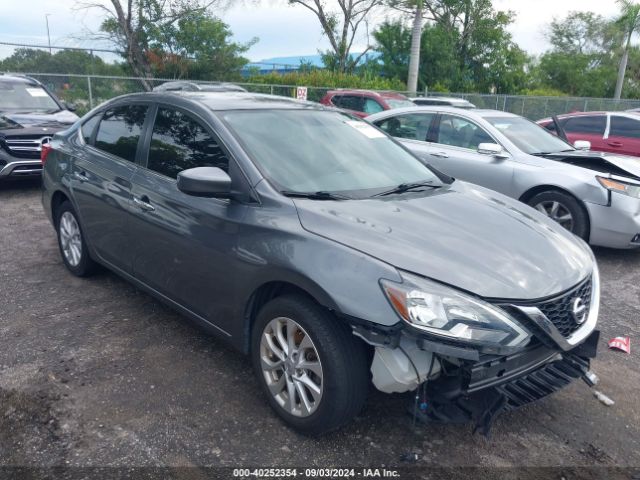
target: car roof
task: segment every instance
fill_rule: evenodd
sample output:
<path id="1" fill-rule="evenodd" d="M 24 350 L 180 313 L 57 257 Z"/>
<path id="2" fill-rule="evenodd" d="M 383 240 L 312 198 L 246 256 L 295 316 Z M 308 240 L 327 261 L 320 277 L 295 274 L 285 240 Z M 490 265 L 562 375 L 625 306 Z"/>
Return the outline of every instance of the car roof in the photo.
<path id="1" fill-rule="evenodd" d="M 446 102 L 451 103 L 455 103 L 472 104 L 468 100 L 460 98 L 453 97 L 431 96 L 426 97 L 414 97 L 409 99 L 413 101 L 416 100 L 424 100 L 441 102 L 446 103 Z"/>
<path id="2" fill-rule="evenodd" d="M 36 85 L 39 83 L 34 79 L 26 76 L 20 75 L 4 74 L 0 74 L 0 82 L 24 83 L 31 85 Z"/>
<path id="3" fill-rule="evenodd" d="M 386 118 L 392 116 L 400 114 L 405 114 L 425 112 L 432 113 L 449 113 L 461 116 L 466 116 L 470 118 L 478 120 L 487 117 L 518 117 L 518 115 L 502 111 L 486 109 L 477 109 L 465 110 L 450 106 L 420 106 L 416 105 L 415 107 L 405 107 L 386 111 L 371 115 L 368 119 Z"/>
<path id="4" fill-rule="evenodd" d="M 243 92 L 221 92 L 199 91 L 195 92 L 181 91 L 169 91 L 167 92 L 151 92 L 130 94 L 119 97 L 113 101 L 154 101 L 161 102 L 178 97 L 198 103 L 213 111 L 242 110 L 273 110 L 277 109 L 298 110 L 315 110 L 338 111 L 334 108 L 326 107 L 318 103 L 298 100 L 292 98 L 272 95 Z"/>
<path id="5" fill-rule="evenodd" d="M 184 81 L 170 81 L 159 85 L 153 88 L 153 91 L 161 91 L 165 92 L 174 91 L 217 91 L 221 92 L 226 91 L 233 91 L 246 92 L 246 89 L 234 84 L 225 82 L 203 83 Z"/>
<path id="6" fill-rule="evenodd" d="M 631 118 L 636 118 L 639 116 L 640 112 L 628 111 L 588 111 L 586 112 L 574 112 L 558 115 L 557 116 L 558 119 L 566 119 L 584 116 L 597 116 L 614 115 L 623 116 Z M 552 118 L 548 117 L 537 121 L 540 123 L 548 123 L 552 121 Z"/>
<path id="7" fill-rule="evenodd" d="M 407 97 L 403 95 L 396 92 L 375 91 L 371 90 L 361 89 L 338 89 L 327 92 L 328 95 L 345 94 L 361 94 L 370 96 L 375 97 L 387 98 L 402 99 L 407 99 Z"/>

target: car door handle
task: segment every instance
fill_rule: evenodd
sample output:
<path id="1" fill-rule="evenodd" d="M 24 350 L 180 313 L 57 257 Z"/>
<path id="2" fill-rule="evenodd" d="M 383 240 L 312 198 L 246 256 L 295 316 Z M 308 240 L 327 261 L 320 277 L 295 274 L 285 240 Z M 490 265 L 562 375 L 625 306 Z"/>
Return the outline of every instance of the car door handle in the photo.
<path id="1" fill-rule="evenodd" d="M 85 171 L 75 171 L 73 175 L 75 179 L 81 182 L 87 181 L 88 179 L 87 175 Z"/>
<path id="2" fill-rule="evenodd" d="M 624 145 L 620 142 L 614 141 L 612 142 L 608 142 L 608 145 L 614 147 L 621 147 Z"/>
<path id="3" fill-rule="evenodd" d="M 446 153 L 442 152 L 437 152 L 435 153 L 431 153 L 430 155 L 435 157 L 442 158 L 449 158 L 449 157 Z"/>
<path id="4" fill-rule="evenodd" d="M 150 203 L 149 198 L 145 195 L 141 197 L 137 197 L 135 196 L 133 197 L 133 201 L 141 210 L 146 211 L 154 211 L 155 207 Z"/>

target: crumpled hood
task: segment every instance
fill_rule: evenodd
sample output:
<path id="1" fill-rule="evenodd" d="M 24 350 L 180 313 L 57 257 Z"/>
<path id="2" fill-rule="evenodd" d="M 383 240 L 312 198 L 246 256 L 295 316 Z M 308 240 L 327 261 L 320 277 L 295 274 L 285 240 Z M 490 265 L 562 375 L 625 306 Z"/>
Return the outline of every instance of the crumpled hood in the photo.
<path id="1" fill-rule="evenodd" d="M 605 164 L 610 164 L 629 173 L 634 176 L 640 178 L 640 157 L 629 156 L 612 153 L 589 151 L 576 151 L 574 152 L 563 152 L 561 153 L 548 155 L 547 157 L 553 159 L 565 158 L 571 160 L 574 165 L 580 165 L 579 160 L 583 159 L 586 161 L 600 160 Z"/>
<path id="2" fill-rule="evenodd" d="M 76 122 L 79 118 L 77 115 L 67 110 L 63 110 L 54 114 L 36 113 L 23 113 L 1 112 L 0 115 L 5 123 L 15 126 L 15 124 L 26 128 L 34 126 L 49 126 L 53 127 L 64 128 Z"/>
<path id="3" fill-rule="evenodd" d="M 548 297 L 569 289 L 587 277 L 593 269 L 592 255 L 587 245 L 543 215 L 512 199 L 483 188 L 457 181 L 452 185 L 424 194 L 349 201 L 316 201 L 305 199 L 294 199 L 302 226 L 309 231 L 366 253 L 398 268 L 431 278 L 486 298 L 527 300 Z"/>

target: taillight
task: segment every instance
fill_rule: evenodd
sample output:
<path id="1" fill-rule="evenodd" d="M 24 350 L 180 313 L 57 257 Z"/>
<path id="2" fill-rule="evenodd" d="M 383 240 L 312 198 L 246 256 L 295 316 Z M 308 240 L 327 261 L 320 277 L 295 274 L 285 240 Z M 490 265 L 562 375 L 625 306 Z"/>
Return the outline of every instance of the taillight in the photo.
<path id="1" fill-rule="evenodd" d="M 50 144 L 43 144 L 41 148 L 41 153 L 40 157 L 43 167 L 45 163 L 49 154 L 52 150 L 52 148 Z"/>

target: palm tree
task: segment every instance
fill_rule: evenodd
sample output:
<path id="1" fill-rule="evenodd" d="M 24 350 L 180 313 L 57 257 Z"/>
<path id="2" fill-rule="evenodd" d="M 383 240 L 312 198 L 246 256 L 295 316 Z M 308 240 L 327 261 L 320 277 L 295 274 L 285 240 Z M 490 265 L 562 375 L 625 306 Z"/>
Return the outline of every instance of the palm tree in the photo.
<path id="1" fill-rule="evenodd" d="M 424 4 L 423 0 L 414 0 L 415 5 L 413 26 L 412 31 L 412 36 L 408 77 L 408 89 L 411 94 L 415 96 L 417 93 L 418 79 L 421 49 L 421 42 L 423 23 L 423 10 Z"/>
<path id="2" fill-rule="evenodd" d="M 614 99 L 620 99 L 622 92 L 627 66 L 632 37 L 636 32 L 640 31 L 640 5 L 631 0 L 616 0 L 621 8 L 621 15 L 617 21 L 625 36 L 625 43 L 623 47 L 623 55 L 620 63 Z"/>

